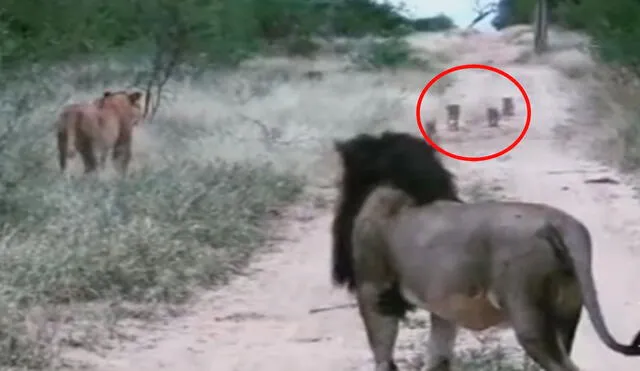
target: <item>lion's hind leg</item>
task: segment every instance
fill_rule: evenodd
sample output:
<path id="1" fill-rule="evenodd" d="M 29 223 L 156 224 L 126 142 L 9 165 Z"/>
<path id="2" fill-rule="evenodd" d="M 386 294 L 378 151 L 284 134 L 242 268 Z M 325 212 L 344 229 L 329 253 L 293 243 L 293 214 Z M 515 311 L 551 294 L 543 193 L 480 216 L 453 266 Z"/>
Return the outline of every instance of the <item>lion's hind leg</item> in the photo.
<path id="1" fill-rule="evenodd" d="M 568 355 L 568 349 L 565 349 L 568 341 L 572 342 L 574 335 L 567 336 L 565 335 L 575 333 L 575 324 L 567 322 L 570 328 L 563 329 L 562 326 L 558 326 L 557 318 L 547 305 L 543 304 L 543 301 L 530 295 L 522 295 L 528 291 L 525 287 L 517 291 L 511 291 L 517 293 L 505 299 L 505 309 L 508 313 L 518 341 L 528 355 L 546 371 L 579 371 Z"/>
<path id="2" fill-rule="evenodd" d="M 106 169 L 106 165 L 107 159 L 109 152 L 109 148 L 105 146 L 103 146 L 103 147 L 99 149 L 99 165 L 101 170 L 103 171 Z"/>
<path id="3" fill-rule="evenodd" d="M 66 132 L 60 130 L 57 134 L 57 141 L 58 153 L 59 165 L 62 172 L 66 171 L 67 163 L 67 150 L 68 140 Z"/>
<path id="4" fill-rule="evenodd" d="M 359 312 L 364 323 L 369 344 L 374 356 L 375 367 L 374 371 L 394 371 L 399 370 L 393 360 L 393 355 L 396 339 L 397 339 L 399 318 L 395 316 L 381 313 L 379 304 L 380 296 L 385 289 L 373 283 L 367 282 L 357 286 L 357 297 Z"/>
<path id="5" fill-rule="evenodd" d="M 93 172 L 97 169 L 98 162 L 94 150 L 94 144 L 92 138 L 88 135 L 84 133 L 80 132 L 77 135 L 76 143 L 76 147 L 79 153 L 84 165 L 85 169 L 84 173 L 87 174 Z"/>
<path id="6" fill-rule="evenodd" d="M 553 313 L 554 322 L 559 334 L 564 350 L 569 357 L 571 354 L 579 321 L 580 321 L 583 303 L 582 295 L 576 278 L 572 273 L 562 272 L 553 276 L 549 281 L 549 296 L 552 300 L 546 302 L 548 306 L 548 312 Z"/>
<path id="7" fill-rule="evenodd" d="M 80 152 L 81 156 L 85 169 L 84 173 L 87 174 L 94 172 L 97 168 L 98 161 L 97 163 L 96 157 L 92 150 L 83 151 L 85 150 L 81 151 Z"/>
<path id="8" fill-rule="evenodd" d="M 112 154 L 112 158 L 117 171 L 123 176 L 125 176 L 132 156 L 132 134 L 130 129 L 125 129 L 127 130 L 122 130 L 114 146 Z"/>
<path id="9" fill-rule="evenodd" d="M 428 348 L 428 359 L 426 369 L 428 371 L 450 371 L 457 332 L 457 325 L 433 313 L 430 313 L 430 319 L 431 325 Z"/>

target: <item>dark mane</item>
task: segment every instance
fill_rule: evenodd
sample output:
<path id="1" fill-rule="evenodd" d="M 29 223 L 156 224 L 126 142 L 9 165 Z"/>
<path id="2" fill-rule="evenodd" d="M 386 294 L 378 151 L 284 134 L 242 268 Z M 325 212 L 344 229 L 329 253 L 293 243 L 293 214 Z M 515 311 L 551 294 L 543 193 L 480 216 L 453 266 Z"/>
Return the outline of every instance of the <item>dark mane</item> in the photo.
<path id="1" fill-rule="evenodd" d="M 407 193 L 420 205 L 428 204 L 438 200 L 449 200 L 460 201 L 453 175 L 443 166 L 434 149 L 422 138 L 408 134 L 387 131 L 378 136 L 367 134 L 361 134 L 347 140 L 335 142 L 335 147 L 341 158 L 343 167 L 343 176 L 340 194 L 340 199 L 332 225 L 333 250 L 332 263 L 332 279 L 336 285 L 347 286 L 348 291 L 353 291 L 355 287 L 352 256 L 351 234 L 354 220 L 369 194 L 379 185 L 391 185 Z"/>

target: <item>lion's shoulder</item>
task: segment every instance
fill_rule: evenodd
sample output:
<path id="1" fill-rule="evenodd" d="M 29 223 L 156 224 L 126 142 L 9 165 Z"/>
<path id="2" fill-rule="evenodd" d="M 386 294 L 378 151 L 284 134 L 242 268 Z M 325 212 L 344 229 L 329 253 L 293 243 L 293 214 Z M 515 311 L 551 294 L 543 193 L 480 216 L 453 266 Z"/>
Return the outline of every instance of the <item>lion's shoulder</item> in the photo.
<path id="1" fill-rule="evenodd" d="M 102 97 L 96 100 L 96 104 L 100 111 L 103 118 L 110 123 L 116 123 L 119 125 L 125 125 L 129 126 L 136 125 L 142 118 L 144 114 L 143 113 L 141 97 L 142 97 L 141 93 L 137 92 L 130 93 L 123 91 L 113 93 L 107 91 Z"/>

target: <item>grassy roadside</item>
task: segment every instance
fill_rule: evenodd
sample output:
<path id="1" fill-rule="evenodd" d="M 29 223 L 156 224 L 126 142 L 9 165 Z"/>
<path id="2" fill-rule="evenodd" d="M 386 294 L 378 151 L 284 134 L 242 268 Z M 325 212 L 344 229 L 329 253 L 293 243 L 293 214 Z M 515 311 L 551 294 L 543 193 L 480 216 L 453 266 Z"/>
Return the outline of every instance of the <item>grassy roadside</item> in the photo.
<path id="1" fill-rule="evenodd" d="M 19 104 L 6 104 L 12 97 L 9 91 L 0 101 L 14 110 L 6 109 L 0 117 L 8 125 L 0 140 L 0 195 L 0 323 L 0 368 L 13 367 L 32 369 L 47 369 L 54 360 L 54 348 L 68 342 L 67 334 L 44 334 L 45 329 L 58 324 L 61 308 L 98 301 L 110 303 L 177 304 L 185 302 L 194 290 L 224 282 L 232 273 L 239 272 L 255 250 L 264 244 L 268 231 L 266 223 L 277 209 L 296 201 L 303 190 L 305 179 L 298 174 L 273 168 L 273 163 L 256 161 L 246 144 L 238 149 L 247 153 L 246 157 L 233 159 L 210 153 L 186 153 L 185 148 L 198 148 L 198 137 L 184 135 L 166 125 L 163 130 L 154 127 L 146 140 L 138 144 L 139 152 L 150 152 L 157 156 L 142 163 L 126 180 L 108 176 L 68 179 L 61 177 L 56 167 L 53 135 L 51 131 L 53 103 L 45 97 L 23 96 L 21 100 L 27 107 L 18 112 Z M 40 321 L 33 322 L 33 308 L 41 308 Z M 36 90 L 36 85 L 24 86 L 25 91 Z M 49 76 L 59 84 L 64 79 Z"/>

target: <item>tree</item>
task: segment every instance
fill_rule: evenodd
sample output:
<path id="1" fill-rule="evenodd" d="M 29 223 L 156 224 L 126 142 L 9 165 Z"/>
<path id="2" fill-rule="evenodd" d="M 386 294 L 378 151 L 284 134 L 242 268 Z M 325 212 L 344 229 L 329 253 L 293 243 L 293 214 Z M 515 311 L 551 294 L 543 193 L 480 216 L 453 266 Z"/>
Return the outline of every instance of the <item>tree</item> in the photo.
<path id="1" fill-rule="evenodd" d="M 473 10 L 476 14 L 476 17 L 472 21 L 467 27 L 467 29 L 470 29 L 488 16 L 494 13 L 498 10 L 498 1 L 491 1 L 487 3 L 481 4 L 481 0 L 474 0 Z"/>
<path id="2" fill-rule="evenodd" d="M 538 0 L 535 7 L 534 24 L 534 51 L 536 54 L 540 54 L 544 52 L 548 49 L 548 37 L 549 15 L 549 9 L 547 0 Z"/>
<path id="3" fill-rule="evenodd" d="M 434 17 L 422 18 L 417 19 L 412 22 L 413 27 L 418 31 L 424 31 L 428 32 L 439 31 L 447 30 L 455 27 L 453 20 L 447 16 L 443 14 L 439 14 Z"/>

